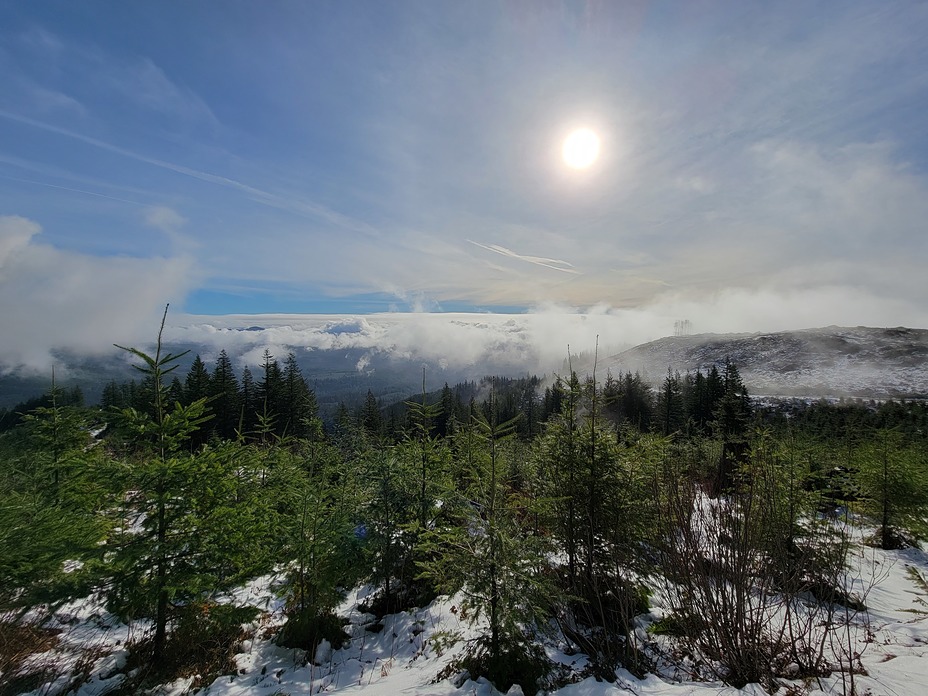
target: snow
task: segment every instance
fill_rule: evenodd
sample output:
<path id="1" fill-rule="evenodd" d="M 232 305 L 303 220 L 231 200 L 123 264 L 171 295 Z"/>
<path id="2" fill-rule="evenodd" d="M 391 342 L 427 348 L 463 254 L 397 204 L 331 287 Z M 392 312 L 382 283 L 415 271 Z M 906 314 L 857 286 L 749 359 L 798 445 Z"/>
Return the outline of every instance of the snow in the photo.
<path id="1" fill-rule="evenodd" d="M 271 575 L 256 579 L 225 597 L 223 601 L 259 607 L 264 615 L 245 627 L 249 636 L 236 657 L 237 674 L 222 676 L 197 692 L 209 696 L 335 694 L 434 696 L 494 696 L 499 693 L 489 682 L 460 674 L 438 681 L 437 676 L 464 649 L 464 641 L 477 635 L 481 628 L 460 620 L 455 597 L 440 597 L 429 606 L 384 617 L 378 630 L 376 617 L 359 609 L 372 590 L 363 586 L 350 592 L 339 609 L 351 638 L 341 650 L 321 645 L 311 661 L 303 651 L 279 647 L 273 640 L 274 629 L 284 622 L 282 603 L 273 590 L 281 578 Z M 857 694 L 921 696 L 928 682 L 928 592 L 914 580 L 914 572 L 928 578 L 928 554 L 916 547 L 892 552 L 858 545 L 850 571 L 857 592 L 865 593 L 868 610 L 855 618 L 857 633 L 855 648 L 866 674 L 854 674 Z M 90 597 L 59 608 L 50 626 L 62 630 L 58 644 L 51 650 L 30 656 L 29 667 L 47 670 L 52 676 L 31 694 L 62 694 L 72 685 L 71 673 L 90 655 L 89 679 L 68 694 L 96 696 L 120 685 L 127 659 L 126 642 L 151 628 L 143 621 L 127 626 L 105 611 L 99 597 Z M 598 696 L 632 694 L 639 696 L 764 696 L 767 692 L 758 685 L 749 685 L 740 690 L 717 682 L 679 681 L 672 670 L 640 679 L 619 668 L 614 684 L 587 678 L 554 691 L 560 696 Z M 803 694 L 849 694 L 848 674 L 834 673 L 828 678 L 792 684 Z M 578 670 L 586 663 L 583 655 L 565 655 L 566 645 L 553 639 L 546 647 L 550 659 Z M 638 638 L 654 641 L 644 630 L 664 614 L 660 592 L 654 594 L 652 612 L 638 618 Z M 193 677 L 160 686 L 156 693 L 173 696 L 190 692 Z M 874 530 L 857 528 L 861 539 Z M 515 696 L 523 691 L 516 685 L 508 693 Z"/>
<path id="2" fill-rule="evenodd" d="M 704 372 L 730 358 L 737 367 L 750 393 L 816 399 L 824 397 L 897 398 L 924 398 L 928 391 L 928 330 L 832 326 L 824 328 L 763 334 L 711 334 L 669 337 L 641 345 L 613 357 L 604 364 L 615 374 L 638 370 L 656 384 L 666 376 L 668 367 L 683 373 L 700 369 Z"/>

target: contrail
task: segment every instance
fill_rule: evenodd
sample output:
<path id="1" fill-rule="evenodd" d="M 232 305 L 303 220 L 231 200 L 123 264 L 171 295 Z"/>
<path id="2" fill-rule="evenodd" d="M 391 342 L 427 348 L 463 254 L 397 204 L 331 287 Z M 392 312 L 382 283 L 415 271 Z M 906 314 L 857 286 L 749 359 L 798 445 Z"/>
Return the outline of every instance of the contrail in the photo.
<path id="1" fill-rule="evenodd" d="M 540 257 L 524 255 L 519 254 L 505 247 L 493 244 L 487 245 L 468 239 L 469 243 L 484 249 L 512 258 L 530 263 L 561 272 L 577 275 L 581 275 L 580 271 L 575 270 L 572 264 L 562 260 Z"/>

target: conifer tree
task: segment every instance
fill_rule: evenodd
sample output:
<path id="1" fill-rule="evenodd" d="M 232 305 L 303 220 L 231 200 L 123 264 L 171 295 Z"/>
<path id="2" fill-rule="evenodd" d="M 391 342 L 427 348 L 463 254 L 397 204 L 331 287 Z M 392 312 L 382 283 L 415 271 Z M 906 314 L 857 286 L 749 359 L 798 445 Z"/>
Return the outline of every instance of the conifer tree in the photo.
<path id="1" fill-rule="evenodd" d="M 180 385 L 178 378 L 174 377 L 166 395 L 165 401 L 168 406 L 178 402 L 185 404 L 190 404 L 202 400 L 208 410 L 208 405 L 210 394 L 210 378 L 209 373 L 199 355 L 196 355 L 183 383 L 182 396 L 178 396 L 177 392 Z M 196 449 L 206 443 L 209 438 L 209 430 L 205 428 L 200 428 L 190 433 L 188 445 L 191 449 Z"/>
<path id="2" fill-rule="evenodd" d="M 414 547 L 417 537 L 417 527 L 412 523 L 415 514 L 417 489 L 414 470 L 404 458 L 391 449 L 376 448 L 365 453 L 362 464 L 363 478 L 367 483 L 365 521 L 366 538 L 373 569 L 371 579 L 376 586 L 382 588 L 382 608 L 385 614 L 394 612 L 416 600 L 412 579 L 420 572 L 414 565 Z"/>
<path id="3" fill-rule="evenodd" d="M 713 424 L 716 435 L 725 442 L 743 441 L 746 437 L 751 415 L 751 408 L 749 396 L 736 365 L 727 357 L 721 377 L 721 391 L 715 404 L 714 413 L 715 420 Z"/>
<path id="4" fill-rule="evenodd" d="M 238 382 L 231 361 L 223 348 L 219 354 L 209 383 L 209 393 L 214 418 L 211 424 L 217 435 L 222 439 L 231 440 L 236 438 L 236 432 L 240 424 L 242 399 Z"/>
<path id="5" fill-rule="evenodd" d="M 184 403 L 190 403 L 208 397 L 210 392 L 210 377 L 205 365 L 197 353 L 194 359 L 184 381 Z"/>
<path id="6" fill-rule="evenodd" d="M 257 423 L 258 405 L 257 389 L 250 369 L 247 365 L 243 368 L 240 394 L 241 412 L 239 421 L 238 432 L 243 436 L 252 434 Z"/>
<path id="7" fill-rule="evenodd" d="M 538 569 L 549 550 L 545 538 L 526 533 L 525 522 L 532 519 L 532 502 L 516 494 L 513 488 L 511 459 L 506 456 L 506 442 L 515 432 L 517 416 L 501 424 L 495 421 L 496 404 L 492 395 L 489 402 L 490 418 L 479 412 L 473 424 L 477 447 L 469 450 L 469 481 L 450 507 L 455 518 L 452 524 L 431 530 L 427 534 L 427 554 L 422 566 L 426 575 L 444 592 L 453 594 L 463 589 L 462 603 L 472 622 L 484 616 L 487 622 L 486 633 L 468 648 L 470 663 L 504 690 L 511 686 L 515 663 L 541 660 L 529 647 L 530 638 L 541 626 L 556 592 L 548 574 Z M 537 688 L 537 684 L 522 684 L 528 691 Z"/>
<path id="8" fill-rule="evenodd" d="M 374 443 L 384 436 L 385 430 L 383 419 L 381 412 L 380 405 L 377 400 L 372 391 L 368 389 L 361 411 L 360 423 L 362 427 Z"/>
<path id="9" fill-rule="evenodd" d="M 360 549 L 355 531 L 355 506 L 359 498 L 356 478 L 345 471 L 337 449 L 327 444 L 315 442 L 300 456 L 284 459 L 288 466 L 279 466 L 274 474 L 281 512 L 281 553 L 290 563 L 287 603 L 288 621 L 281 634 L 280 644 L 311 650 L 324 638 L 338 646 L 344 637 L 338 620 L 333 612 L 344 591 L 358 580 Z"/>
<path id="10" fill-rule="evenodd" d="M 167 308 L 159 332 L 154 357 L 134 348 L 123 348 L 142 361 L 137 367 L 150 381 L 154 396 L 150 411 L 123 410 L 121 426 L 127 435 L 127 461 L 122 470 L 123 489 L 133 491 L 122 512 L 121 529 L 108 543 L 114 580 L 110 590 L 111 607 L 128 617 L 149 616 L 154 622 L 153 661 L 157 666 L 164 659 L 170 618 L 188 602 L 225 589 L 258 570 L 261 509 L 246 485 L 256 478 L 246 473 L 255 467 L 241 456 L 248 452 L 234 446 L 206 448 L 193 455 L 185 445 L 207 418 L 205 396 L 189 404 L 173 403 L 173 408 L 166 401 L 165 376 L 175 370 L 181 354 L 164 353 L 161 340 Z M 129 529 L 135 523 L 140 531 Z"/>
<path id="11" fill-rule="evenodd" d="M 435 498 L 430 492 L 430 481 L 433 467 L 440 458 L 441 445 L 432 437 L 432 429 L 434 421 L 439 412 L 440 404 L 428 404 L 426 397 L 426 373 L 423 369 L 421 402 L 410 401 L 406 402 L 411 426 L 411 433 L 408 437 L 408 443 L 415 447 L 418 463 L 418 483 L 419 493 L 417 503 L 418 512 L 417 520 L 420 533 L 428 527 Z"/>
<path id="12" fill-rule="evenodd" d="M 575 591 L 578 585 L 578 563 L 582 539 L 581 520 L 584 496 L 582 470 L 583 454 L 580 430 L 582 425 L 581 414 L 581 386 L 576 373 L 571 373 L 569 380 L 558 378 L 556 385 L 562 412 L 549 418 L 543 435 L 537 443 L 537 453 L 544 478 L 551 486 L 550 495 L 554 501 L 553 522 L 558 537 L 562 542 L 567 558 L 567 584 L 570 591 Z"/>
<path id="13" fill-rule="evenodd" d="M 278 362 L 271 354 L 269 349 L 264 349 L 261 378 L 257 383 L 255 390 L 256 412 L 257 416 L 263 415 L 273 426 L 273 432 L 278 435 L 286 435 L 286 428 L 289 424 L 285 417 L 284 408 L 286 395 L 283 375 Z"/>
<path id="14" fill-rule="evenodd" d="M 887 549 L 897 548 L 903 544 L 901 532 L 924 536 L 928 530 L 924 517 L 924 507 L 928 502 L 928 458 L 925 447 L 906 441 L 898 430 L 880 430 L 865 439 L 854 449 L 853 460 L 859 472 L 857 477 L 864 495 L 864 506 L 879 522 L 879 541 L 882 548 Z"/>
<path id="15" fill-rule="evenodd" d="M 670 435 L 680 430 L 683 424 L 683 402 L 681 378 L 679 373 L 673 373 L 670 367 L 658 393 L 656 407 L 656 415 L 658 420 L 660 433 L 665 436 Z"/>
<path id="16" fill-rule="evenodd" d="M 440 407 L 436 414 L 436 422 L 435 426 L 436 432 L 439 437 L 446 437 L 452 434 L 453 425 L 455 420 L 456 408 L 456 400 L 452 390 L 446 382 L 443 386 L 439 402 Z"/>
<path id="17" fill-rule="evenodd" d="M 166 392 L 166 403 L 170 404 L 187 402 L 187 395 L 185 387 L 177 376 L 174 376 Z"/>
<path id="18" fill-rule="evenodd" d="M 303 376 L 293 353 L 289 353 L 281 377 L 281 384 L 282 392 L 280 402 L 281 433 L 287 433 L 297 438 L 321 437 L 321 425 L 317 423 L 318 408 L 314 392 L 310 389 Z"/>
<path id="19" fill-rule="evenodd" d="M 60 406 L 58 398 L 70 399 L 53 382 L 45 401 L 49 403 L 24 415 L 22 423 L 0 440 L 0 611 L 28 607 L 36 603 L 54 603 L 87 591 L 87 583 L 94 579 L 100 549 L 99 542 L 104 538 L 107 522 L 98 512 L 107 503 L 107 492 L 101 475 L 103 450 L 93 446 L 87 412 L 74 406 Z"/>

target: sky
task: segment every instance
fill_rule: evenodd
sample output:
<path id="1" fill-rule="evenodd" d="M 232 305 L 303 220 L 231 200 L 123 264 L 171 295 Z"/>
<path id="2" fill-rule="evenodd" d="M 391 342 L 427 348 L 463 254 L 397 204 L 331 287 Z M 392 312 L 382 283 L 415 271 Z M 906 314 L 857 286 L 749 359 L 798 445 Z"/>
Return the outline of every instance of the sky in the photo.
<path id="1" fill-rule="evenodd" d="M 0 365 L 37 364 L 55 348 L 95 351 L 154 332 L 166 302 L 175 317 L 265 313 L 335 314 L 480 312 L 598 317 L 635 340 L 667 335 L 676 319 L 690 319 L 695 331 L 774 331 L 833 324 L 928 327 L 928 126 L 928 4 L 921 2 L 529 1 L 156 2 L 0 1 Z M 571 169 L 561 159 L 561 143 L 580 126 L 594 131 L 601 140 L 601 156 L 589 169 Z"/>

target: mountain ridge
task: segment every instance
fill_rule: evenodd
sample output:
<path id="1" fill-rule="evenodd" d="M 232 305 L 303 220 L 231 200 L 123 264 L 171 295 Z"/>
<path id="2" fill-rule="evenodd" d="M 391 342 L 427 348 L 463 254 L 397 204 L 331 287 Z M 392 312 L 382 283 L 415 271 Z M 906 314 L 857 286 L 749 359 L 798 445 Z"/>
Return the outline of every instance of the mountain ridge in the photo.
<path id="1" fill-rule="evenodd" d="M 614 372 L 638 371 L 652 382 L 659 382 L 668 370 L 686 372 L 704 371 L 729 359 L 735 363 L 750 391 L 759 395 L 809 397 L 904 398 L 928 398 L 928 329 L 901 327 L 845 327 L 832 325 L 825 327 L 773 332 L 722 334 L 702 334 L 666 337 L 637 346 L 609 358 L 605 366 Z"/>
<path id="2" fill-rule="evenodd" d="M 599 372 L 637 372 L 657 386 L 671 369 L 682 373 L 706 370 L 730 358 L 737 366 L 751 394 L 762 396 L 886 398 L 928 398 L 928 329 L 901 327 L 830 326 L 776 332 L 712 333 L 665 337 L 641 344 L 599 361 Z M 300 365 L 321 403 L 333 409 L 340 401 L 360 403 L 369 387 L 379 399 L 398 400 L 421 390 L 422 367 L 427 364 L 430 387 L 493 375 L 518 378 L 532 372 L 539 375 L 557 373 L 555 366 L 528 365 L 534 343 L 522 333 L 501 334 L 492 351 L 470 364 L 442 360 L 407 347 L 397 351 L 379 350 L 373 337 L 371 346 L 346 346 L 337 343 L 330 348 L 294 348 Z M 126 360 L 114 351 L 114 356 L 89 358 L 67 353 L 58 355 L 65 377 L 58 380 L 61 387 L 80 386 L 91 403 L 96 402 L 102 387 L 112 379 L 119 381 L 136 377 Z M 51 377 L 9 373 L 0 375 L 0 407 L 9 407 L 47 391 Z M 186 336 L 187 341 L 170 341 L 170 349 L 192 350 L 180 371 L 186 370 L 194 353 L 215 354 L 221 346 Z M 591 355 L 575 356 L 574 369 L 581 373 L 592 371 Z M 289 345 L 286 337 L 273 337 L 278 358 Z M 246 346 L 253 351 L 263 343 L 259 339 Z"/>

